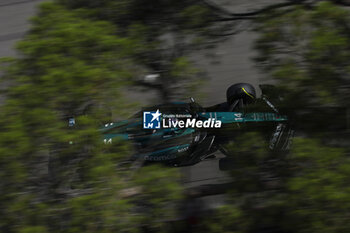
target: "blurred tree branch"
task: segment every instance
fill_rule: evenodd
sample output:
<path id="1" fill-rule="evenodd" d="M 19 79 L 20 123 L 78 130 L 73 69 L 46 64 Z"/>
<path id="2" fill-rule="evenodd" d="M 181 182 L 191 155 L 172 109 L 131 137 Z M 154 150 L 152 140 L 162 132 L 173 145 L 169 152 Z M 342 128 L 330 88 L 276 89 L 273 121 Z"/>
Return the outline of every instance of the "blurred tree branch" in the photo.
<path id="1" fill-rule="evenodd" d="M 289 0 L 282 2 L 271 4 L 266 4 L 266 6 L 263 6 L 256 10 L 250 11 L 249 12 L 235 13 L 231 12 L 220 6 L 213 1 L 209 0 L 202 0 L 202 2 L 216 13 L 218 17 L 215 21 L 231 21 L 248 20 L 252 20 L 257 19 L 257 17 L 267 13 L 271 13 L 272 11 L 279 10 L 286 8 L 288 8 L 299 5 L 309 8 L 313 7 L 317 4 L 322 1 L 316 0 Z M 333 3 L 342 6 L 350 6 L 350 1 L 344 0 L 332 0 Z M 324 0 L 327 1 L 329 0 Z"/>

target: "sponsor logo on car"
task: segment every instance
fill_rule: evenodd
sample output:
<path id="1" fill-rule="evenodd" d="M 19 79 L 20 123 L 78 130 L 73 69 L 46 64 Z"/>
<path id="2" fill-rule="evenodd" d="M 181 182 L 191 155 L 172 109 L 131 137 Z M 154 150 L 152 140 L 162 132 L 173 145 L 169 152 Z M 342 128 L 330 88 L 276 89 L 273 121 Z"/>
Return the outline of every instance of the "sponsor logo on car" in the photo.
<path id="1" fill-rule="evenodd" d="M 179 154 L 180 153 L 187 151 L 189 148 L 188 146 L 180 149 L 178 149 Z"/>

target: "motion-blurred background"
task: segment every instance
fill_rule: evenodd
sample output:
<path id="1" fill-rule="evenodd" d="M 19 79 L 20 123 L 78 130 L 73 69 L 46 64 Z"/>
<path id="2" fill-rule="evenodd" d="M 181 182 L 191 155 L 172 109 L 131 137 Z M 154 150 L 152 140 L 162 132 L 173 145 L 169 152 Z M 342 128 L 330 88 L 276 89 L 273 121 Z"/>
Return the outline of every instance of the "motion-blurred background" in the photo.
<path id="1" fill-rule="evenodd" d="M 3 60 L 1 73 L 0 144 L 0 232 L 340 232 L 349 232 L 349 190 L 347 186 L 350 174 L 347 110 L 349 106 L 349 86 L 350 30 L 348 1 L 283 0 L 279 1 L 157 0 L 84 0 L 31 1 L 0 0 L 0 56 Z M 205 106 L 224 102 L 227 87 L 239 81 L 254 84 L 260 96 L 258 84 L 273 83 L 284 93 L 283 107 L 294 120 L 297 132 L 291 152 L 287 155 L 271 155 L 257 133 L 243 135 L 231 146 L 238 165 L 228 171 L 219 171 L 220 153 L 192 167 L 170 168 L 158 165 L 132 169 L 119 169 L 118 163 L 133 152 L 131 146 L 121 142 L 107 148 L 100 144 L 99 135 L 95 131 L 96 119 L 104 119 L 111 110 L 113 120 L 126 118 L 143 106 L 172 101 L 187 100 L 191 96 Z M 72 115 L 77 116 L 82 127 L 71 133 L 66 126 L 66 118 Z M 92 106 L 90 116 L 78 117 L 85 106 Z M 78 142 L 72 146 L 66 142 L 79 138 Z M 54 160 L 55 168 L 48 166 Z"/>

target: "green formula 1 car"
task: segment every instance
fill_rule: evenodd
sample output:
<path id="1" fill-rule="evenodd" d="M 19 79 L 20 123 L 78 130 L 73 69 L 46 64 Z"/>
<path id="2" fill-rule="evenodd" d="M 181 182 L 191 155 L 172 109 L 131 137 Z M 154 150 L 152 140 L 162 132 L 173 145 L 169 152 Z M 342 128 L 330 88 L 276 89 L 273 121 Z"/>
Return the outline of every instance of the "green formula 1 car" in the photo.
<path id="1" fill-rule="evenodd" d="M 277 108 L 267 99 L 268 89 L 272 89 L 267 85 L 261 85 L 262 93 L 262 97 L 257 99 L 254 87 L 246 83 L 238 83 L 229 87 L 227 91 L 227 101 L 223 103 L 208 107 L 202 107 L 191 98 L 190 103 L 178 102 L 158 105 L 146 108 L 136 114 L 130 119 L 124 121 L 109 123 L 99 130 L 103 133 L 103 139 L 106 144 L 111 143 L 115 140 L 120 139 L 131 141 L 137 152 L 132 156 L 131 160 L 135 160 L 140 159 L 146 162 L 160 162 L 175 166 L 184 166 L 196 164 L 210 156 L 215 152 L 219 150 L 225 154 L 228 153 L 225 146 L 236 138 L 240 134 L 248 130 L 259 130 L 263 132 L 269 142 L 269 146 L 271 150 L 284 151 L 288 150 L 294 132 L 290 126 L 287 116 L 280 114 Z"/>

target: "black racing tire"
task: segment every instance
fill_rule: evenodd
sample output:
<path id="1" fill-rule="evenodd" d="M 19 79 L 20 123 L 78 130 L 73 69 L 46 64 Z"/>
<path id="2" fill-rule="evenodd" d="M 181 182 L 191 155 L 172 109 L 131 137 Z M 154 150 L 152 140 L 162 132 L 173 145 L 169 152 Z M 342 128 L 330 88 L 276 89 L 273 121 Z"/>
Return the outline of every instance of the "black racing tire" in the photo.
<path id="1" fill-rule="evenodd" d="M 273 131 L 269 141 L 269 147 L 273 152 L 282 153 L 288 153 L 290 149 L 294 136 L 295 132 L 293 128 L 288 124 L 278 123 L 275 127 L 274 131 Z"/>
<path id="2" fill-rule="evenodd" d="M 236 83 L 238 84 L 231 85 L 227 90 L 226 95 L 227 99 L 227 103 L 231 105 L 235 100 L 239 99 L 243 99 L 243 101 L 245 104 L 250 103 L 256 98 L 256 93 L 255 89 L 251 84 L 245 83 Z"/>

